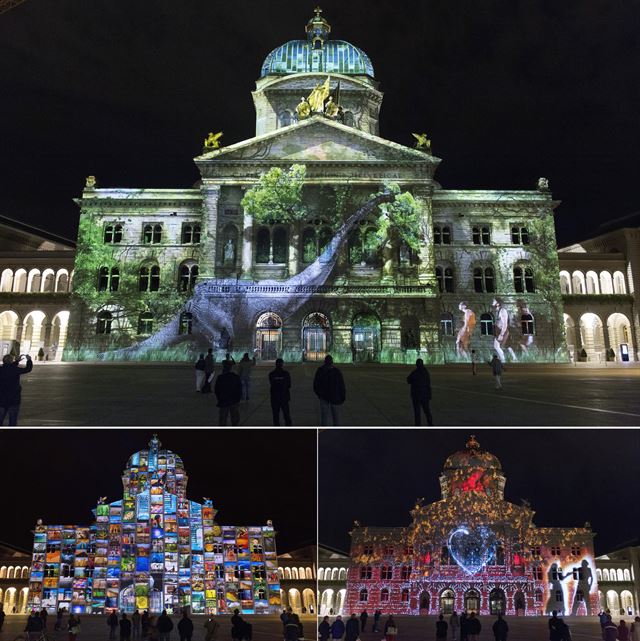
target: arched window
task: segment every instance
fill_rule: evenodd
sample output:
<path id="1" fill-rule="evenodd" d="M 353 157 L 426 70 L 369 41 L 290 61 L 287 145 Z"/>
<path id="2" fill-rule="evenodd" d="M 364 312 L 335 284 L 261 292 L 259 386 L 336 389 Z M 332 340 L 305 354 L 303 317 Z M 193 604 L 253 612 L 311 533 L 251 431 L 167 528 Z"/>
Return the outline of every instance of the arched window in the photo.
<path id="1" fill-rule="evenodd" d="M 117 244 L 122 242 L 123 234 L 123 226 L 120 224 L 107 224 L 104 229 L 104 244 Z"/>
<path id="2" fill-rule="evenodd" d="M 610 582 L 610 577 L 609 570 L 605 568 L 603 571 L 603 580 L 608 582 L 609 580 Z"/>
<path id="3" fill-rule="evenodd" d="M 529 314 L 521 314 L 521 327 L 523 335 L 534 335 L 535 332 L 533 315 Z"/>
<path id="4" fill-rule="evenodd" d="M 623 576 L 623 580 L 627 582 L 630 582 L 631 580 L 629 569 L 624 569 Z"/>
<path id="5" fill-rule="evenodd" d="M 146 224 L 143 229 L 143 244 L 157 244 L 162 242 L 162 225 L 158 224 Z"/>
<path id="6" fill-rule="evenodd" d="M 362 588 L 359 593 L 359 601 L 365 604 L 368 600 L 368 591 L 366 588 Z"/>
<path id="7" fill-rule="evenodd" d="M 153 314 L 150 312 L 144 312 L 139 315 L 138 322 L 138 335 L 149 335 L 153 333 Z"/>
<path id="8" fill-rule="evenodd" d="M 108 311 L 102 311 L 97 314 L 96 333 L 99 334 L 110 334 L 112 329 L 112 323 L 113 319 L 112 314 Z"/>
<path id="9" fill-rule="evenodd" d="M 560 273 L 560 281 L 561 293 L 565 295 L 571 295 L 571 280 L 570 275 L 565 270 Z"/>
<path id="10" fill-rule="evenodd" d="M 440 292 L 452 293 L 454 292 L 454 288 L 453 269 L 450 267 L 436 266 L 436 277 L 438 284 Z"/>
<path id="11" fill-rule="evenodd" d="M 439 245 L 450 245 L 452 241 L 451 230 L 449 226 L 435 225 L 433 228 L 433 234 L 434 244 Z"/>
<path id="12" fill-rule="evenodd" d="M 344 581 L 342 580 L 346 581 L 347 577 L 347 572 L 345 568 L 340 568 L 339 573 L 339 580 Z"/>
<path id="13" fill-rule="evenodd" d="M 613 294 L 613 281 L 610 273 L 606 271 L 602 271 L 599 276 L 600 286 L 600 290 L 601 294 Z"/>
<path id="14" fill-rule="evenodd" d="M 511 227 L 511 236 L 512 244 L 525 245 L 529 245 L 529 237 L 528 228 L 521 226 L 515 225 Z"/>
<path id="15" fill-rule="evenodd" d="M 617 571 L 617 580 L 621 582 L 624 581 L 624 577 L 622 569 L 619 568 Z"/>
<path id="16" fill-rule="evenodd" d="M 193 262 L 182 263 L 179 272 L 179 282 L 178 287 L 180 292 L 189 292 L 193 290 L 195 286 L 199 272 L 199 268 L 197 264 Z"/>
<path id="17" fill-rule="evenodd" d="M 42 278 L 41 291 L 43 292 L 50 293 L 54 292 L 55 288 L 55 274 L 52 269 L 48 269 L 43 272 Z"/>
<path id="18" fill-rule="evenodd" d="M 182 228 L 182 244 L 196 244 L 200 242 L 201 232 L 201 225 L 198 223 L 185 223 Z"/>
<path id="19" fill-rule="evenodd" d="M 69 288 L 69 275 L 66 270 L 62 269 L 57 272 L 56 277 L 55 292 L 67 292 Z"/>
<path id="20" fill-rule="evenodd" d="M 295 566 L 291 570 L 291 578 L 296 580 L 299 579 L 298 570 Z"/>
<path id="21" fill-rule="evenodd" d="M 288 235 L 287 231 L 284 227 L 280 226 L 273 229 L 273 263 L 283 263 L 287 262 L 288 256 Z"/>
<path id="22" fill-rule="evenodd" d="M 407 588 L 403 588 L 401 594 L 401 602 L 404 603 L 408 603 L 409 601 L 409 589 Z"/>
<path id="23" fill-rule="evenodd" d="M 615 294 L 626 294 L 626 288 L 625 279 L 623 273 L 618 271 L 613 274 L 613 289 Z"/>
<path id="24" fill-rule="evenodd" d="M 41 286 L 41 274 L 39 270 L 33 269 L 29 274 L 28 292 L 40 292 Z"/>
<path id="25" fill-rule="evenodd" d="M 270 235 L 270 231 L 268 227 L 263 226 L 257 230 L 256 239 L 256 263 L 269 263 L 270 259 L 270 248 L 271 242 Z"/>
<path id="26" fill-rule="evenodd" d="M 182 312 L 180 316 L 179 327 L 179 335 L 187 335 L 192 333 L 192 325 L 193 317 L 190 312 Z"/>
<path id="27" fill-rule="evenodd" d="M 108 267 L 104 266 L 99 269 L 98 287 L 98 291 L 107 291 L 114 292 L 118 291 L 119 283 L 119 271 L 118 267 Z"/>
<path id="28" fill-rule="evenodd" d="M 478 293 L 495 293 L 495 279 L 493 267 L 489 266 L 487 267 L 477 267 L 473 269 L 474 291 Z"/>
<path id="29" fill-rule="evenodd" d="M 474 244 L 479 245 L 486 245 L 490 244 L 490 227 L 487 225 L 477 225 L 472 227 L 472 239 Z"/>
<path id="30" fill-rule="evenodd" d="M 385 588 L 383 588 L 380 593 L 380 601 L 383 602 L 388 602 L 389 600 L 390 592 L 389 594 L 389 589 Z"/>
<path id="31" fill-rule="evenodd" d="M 602 581 L 602 572 L 598 567 L 596 570 L 596 575 L 597 581 Z"/>
<path id="32" fill-rule="evenodd" d="M 480 320 L 481 336 L 494 336 L 494 320 L 492 314 L 486 312 L 480 315 Z"/>
<path id="33" fill-rule="evenodd" d="M 151 292 L 159 290 L 160 278 L 160 269 L 158 265 L 144 265 L 140 268 L 139 275 L 139 292 Z"/>
<path id="34" fill-rule="evenodd" d="M 440 317 L 440 328 L 442 336 L 453 336 L 453 317 L 451 313 L 442 313 Z"/>
<path id="35" fill-rule="evenodd" d="M 3 270 L 0 282 L 0 292 L 9 292 L 12 290 L 13 280 L 13 271 L 7 268 Z"/>
<path id="36" fill-rule="evenodd" d="M 319 568 L 318 571 L 318 581 L 323 581 L 324 579 L 324 568 Z"/>

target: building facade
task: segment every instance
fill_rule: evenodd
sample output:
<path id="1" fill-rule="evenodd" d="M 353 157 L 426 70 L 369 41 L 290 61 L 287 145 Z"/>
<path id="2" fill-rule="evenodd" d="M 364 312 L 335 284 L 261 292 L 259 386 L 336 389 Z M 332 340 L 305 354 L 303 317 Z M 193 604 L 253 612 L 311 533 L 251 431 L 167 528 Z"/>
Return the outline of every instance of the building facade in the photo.
<path id="1" fill-rule="evenodd" d="M 636 543 L 624 546 L 614 551 L 596 558 L 597 567 L 596 571 L 599 588 L 600 607 L 604 610 L 608 610 L 615 615 L 638 615 L 640 611 L 640 546 Z"/>
<path id="2" fill-rule="evenodd" d="M 154 358 L 157 350 L 186 354 L 213 345 L 221 350 L 248 351 L 267 361 L 281 355 L 291 361 L 320 360 L 330 351 L 338 361 L 413 361 L 418 353 L 431 362 L 465 360 L 473 347 L 486 357 L 494 350 L 507 359 L 555 360 L 562 357 L 564 342 L 552 216 L 555 205 L 544 178 L 530 191 L 443 189 L 434 178 L 439 162 L 426 135 L 418 135 L 416 148 L 389 141 L 379 136 L 379 114 L 383 96 L 368 55 L 350 43 L 330 38 L 331 27 L 318 10 L 306 26 L 306 39 L 287 42 L 266 56 L 253 96 L 256 113 L 256 136 L 221 148 L 213 133 L 205 142 L 204 153 L 194 159 L 202 179 L 190 189 L 131 189 L 100 187 L 92 176 L 77 203 L 80 211 L 75 293 L 66 355 L 68 359 L 91 358 L 111 351 L 113 358 Z M 276 217 L 258 220 L 243 207 L 244 197 L 274 167 L 287 171 L 293 166 L 304 166 L 303 216 L 287 222 Z M 379 207 L 361 207 L 390 180 L 414 198 L 422 236 L 416 249 L 395 232 L 379 237 Z"/>
<path id="3" fill-rule="evenodd" d="M 639 361 L 638 342 L 640 327 L 640 303 L 637 297 L 640 284 L 640 215 L 636 213 L 603 225 L 600 233 L 589 239 L 559 250 L 560 275 L 564 306 L 564 319 L 568 351 L 573 359 L 598 363 Z"/>
<path id="4" fill-rule="evenodd" d="M 290 607 L 296 614 L 317 614 L 316 602 L 317 568 L 317 548 L 314 544 L 278 555 L 278 572 L 281 588 L 281 604 L 283 609 Z"/>
<path id="5" fill-rule="evenodd" d="M 0 541 L 0 604 L 5 614 L 22 614 L 27 612 L 29 578 L 31 559 L 31 555 L 28 551 Z"/>
<path id="6" fill-rule="evenodd" d="M 364 527 L 356 524 L 352 532 L 351 562 L 347 578 L 346 608 L 350 612 L 381 610 L 386 613 L 414 615 L 471 611 L 482 614 L 543 615 L 556 610 L 564 614 L 591 615 L 598 613 L 599 599 L 592 531 L 588 522 L 582 527 L 552 528 L 538 527 L 533 522 L 534 510 L 526 503 L 516 505 L 504 500 L 505 479 L 499 460 L 481 447 L 472 436 L 464 450 L 454 453 L 446 460 L 440 479 L 442 499 L 429 505 L 418 499 L 412 513 L 412 523 L 406 527 Z"/>
<path id="7" fill-rule="evenodd" d="M 130 613 L 137 609 L 158 613 L 165 609 L 172 613 L 188 607 L 193 614 L 222 614 L 237 608 L 244 613 L 266 614 L 277 611 L 281 603 L 274 529 L 270 522 L 264 526 L 220 526 L 215 519 L 216 513 L 211 500 L 205 498 L 201 504 L 187 498 L 187 475 L 181 457 L 161 446 L 155 435 L 147 449 L 131 455 L 122 476 L 124 492 L 123 499 L 108 503 L 103 497 L 94 510 L 95 521 L 90 525 L 46 525 L 39 521 L 36 525 L 29 588 L 29 606 L 54 612 L 61 607 L 79 613 L 101 613 L 114 609 Z"/>
<path id="8" fill-rule="evenodd" d="M 318 549 L 318 589 L 320 608 L 319 616 L 332 615 L 342 615 L 346 613 L 347 574 L 351 561 L 349 554 L 321 544 Z"/>
<path id="9" fill-rule="evenodd" d="M 35 361 L 40 353 L 42 360 L 57 361 L 62 359 L 66 342 L 70 311 L 70 294 L 72 287 L 75 243 L 51 233 L 0 215 L 0 355 L 10 353 L 31 355 Z"/>

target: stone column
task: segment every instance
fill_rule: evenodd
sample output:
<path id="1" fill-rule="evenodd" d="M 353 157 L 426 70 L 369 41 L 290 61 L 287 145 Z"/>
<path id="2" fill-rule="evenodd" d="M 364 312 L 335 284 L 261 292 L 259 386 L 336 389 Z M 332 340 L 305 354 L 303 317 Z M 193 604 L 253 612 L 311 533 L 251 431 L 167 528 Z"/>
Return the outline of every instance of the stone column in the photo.
<path id="1" fill-rule="evenodd" d="M 201 187 L 203 216 L 202 221 L 201 248 L 199 262 L 199 280 L 214 278 L 217 255 L 218 211 L 218 204 L 220 196 L 221 186 L 210 182 L 205 179 Z"/>
<path id="2" fill-rule="evenodd" d="M 243 222 L 241 260 L 242 278 L 249 279 L 252 277 L 253 260 L 253 216 L 252 216 L 244 212 Z"/>
<path id="3" fill-rule="evenodd" d="M 418 269 L 418 278 L 421 285 L 431 285 L 436 288 L 435 269 L 435 265 L 432 238 L 433 221 L 432 200 L 432 188 L 421 186 L 411 190 L 421 210 L 422 225 L 429 242 L 423 242 L 420 248 L 419 253 L 420 263 Z"/>

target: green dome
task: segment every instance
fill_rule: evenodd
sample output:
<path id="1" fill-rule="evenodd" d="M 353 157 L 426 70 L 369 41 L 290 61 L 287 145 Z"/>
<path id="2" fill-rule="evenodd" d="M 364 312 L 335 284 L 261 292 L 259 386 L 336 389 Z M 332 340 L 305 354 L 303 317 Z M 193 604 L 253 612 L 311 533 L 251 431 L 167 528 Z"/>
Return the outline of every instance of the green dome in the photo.
<path id="1" fill-rule="evenodd" d="M 307 40 L 292 40 L 276 48 L 266 57 L 261 70 L 261 77 L 272 75 L 283 75 L 299 73 L 333 73 L 349 75 L 366 75 L 374 78 L 374 72 L 372 64 L 368 56 L 359 48 L 343 40 L 328 40 L 327 38 L 331 30 L 329 23 L 319 15 L 321 10 L 316 8 L 316 15 L 308 23 L 305 29 L 307 33 Z"/>

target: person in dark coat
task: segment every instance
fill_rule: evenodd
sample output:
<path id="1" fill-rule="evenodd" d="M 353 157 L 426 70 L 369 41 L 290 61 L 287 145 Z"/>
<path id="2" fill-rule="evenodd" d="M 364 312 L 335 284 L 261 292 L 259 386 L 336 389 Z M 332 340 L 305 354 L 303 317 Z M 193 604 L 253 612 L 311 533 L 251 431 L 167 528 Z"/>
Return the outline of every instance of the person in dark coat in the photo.
<path id="1" fill-rule="evenodd" d="M 34 639 L 38 639 L 41 635 L 45 625 L 42 618 L 40 616 L 34 609 L 32 611 L 27 620 L 25 631 L 27 634 L 27 641 Z"/>
<path id="2" fill-rule="evenodd" d="M 284 641 L 296 641 L 303 638 L 303 629 L 298 615 L 294 613 L 287 618 L 287 621 L 284 627 Z"/>
<path id="3" fill-rule="evenodd" d="M 195 384 L 196 388 L 196 392 L 201 392 L 206 378 L 205 370 L 206 368 L 204 353 L 200 353 L 198 359 L 195 364 L 195 368 L 196 380 Z"/>
<path id="4" fill-rule="evenodd" d="M 329 637 L 331 633 L 331 625 L 329 622 L 329 617 L 325 616 L 320 624 L 318 628 L 319 637 L 319 641 L 328 641 Z"/>
<path id="5" fill-rule="evenodd" d="M 345 625 L 342 620 L 340 615 L 338 615 L 335 621 L 331 625 L 331 636 L 332 640 L 339 640 L 343 638 L 345 631 Z"/>
<path id="6" fill-rule="evenodd" d="M 219 426 L 225 426 L 230 415 L 232 426 L 237 426 L 240 420 L 239 413 L 239 406 L 242 394 L 242 388 L 239 376 L 231 370 L 232 364 L 227 360 L 223 366 L 223 370 L 216 380 L 214 390 L 218 401 L 217 405 L 219 409 Z"/>
<path id="7" fill-rule="evenodd" d="M 123 613 L 119 623 L 120 633 L 120 641 L 130 641 L 131 637 L 132 623 L 127 617 L 126 613 Z"/>
<path id="8" fill-rule="evenodd" d="M 332 421 L 333 426 L 339 426 L 339 407 L 344 404 L 346 397 L 346 390 L 343 377 L 341 371 L 333 365 L 333 360 L 331 355 L 326 355 L 324 365 L 317 369 L 314 379 L 313 388 L 320 401 L 320 425 L 325 426 L 331 425 L 330 420 Z"/>
<path id="9" fill-rule="evenodd" d="M 503 619 L 501 614 L 498 614 L 498 618 L 494 623 L 492 627 L 493 632 L 495 641 L 507 641 L 508 633 L 508 626 L 507 622 Z"/>
<path id="10" fill-rule="evenodd" d="M 369 616 L 366 610 L 367 609 L 363 610 L 360 616 L 360 627 L 361 633 L 365 631 L 367 621 Z"/>
<path id="11" fill-rule="evenodd" d="M 351 617 L 347 620 L 346 625 L 346 630 L 345 641 L 355 641 L 358 639 L 360 631 L 360 622 L 359 622 L 356 614 L 352 613 Z"/>
<path id="12" fill-rule="evenodd" d="M 141 633 L 143 638 L 147 637 L 149 633 L 150 621 L 150 616 L 148 610 L 145 610 L 141 617 Z"/>
<path id="13" fill-rule="evenodd" d="M 557 611 L 554 610 L 551 617 L 548 622 L 549 632 L 549 641 L 563 641 L 564 637 L 564 623 L 563 619 L 557 616 Z"/>
<path id="14" fill-rule="evenodd" d="M 443 614 L 440 614 L 438 619 L 436 622 L 436 640 L 446 640 L 447 636 L 448 629 L 448 625 L 444 618 Z"/>
<path id="15" fill-rule="evenodd" d="M 284 362 L 282 358 L 278 358 L 275 362 L 275 369 L 269 373 L 271 407 L 272 411 L 273 425 L 280 426 L 280 412 L 282 412 L 286 426 L 292 426 L 292 421 L 289 406 L 290 396 L 291 380 L 289 372 L 284 369 Z"/>
<path id="16" fill-rule="evenodd" d="M 171 631 L 173 630 L 173 622 L 164 609 L 161 614 L 157 620 L 157 629 L 159 637 L 159 641 L 169 641 Z"/>
<path id="17" fill-rule="evenodd" d="M 202 393 L 211 393 L 211 383 L 214 377 L 215 363 L 215 358 L 213 354 L 213 349 L 209 347 L 207 355 L 204 360 L 205 366 L 204 373 L 205 371 L 204 383 L 202 387 Z"/>
<path id="18" fill-rule="evenodd" d="M 481 631 L 481 625 L 480 621 L 476 616 L 474 612 L 471 612 L 467 620 L 467 630 L 468 632 L 467 637 L 469 641 L 478 641 L 479 635 Z"/>
<path id="19" fill-rule="evenodd" d="M 109 640 L 112 641 L 116 638 L 116 631 L 118 627 L 119 623 L 117 614 L 115 610 L 112 611 L 107 619 L 107 625 L 109 626 L 110 630 L 109 636 Z"/>
<path id="20" fill-rule="evenodd" d="M 231 622 L 232 626 L 231 633 L 232 640 L 239 641 L 251 641 L 252 635 L 252 626 L 241 617 L 239 613 L 239 609 L 236 608 L 232 617 L 231 618 Z"/>
<path id="21" fill-rule="evenodd" d="M 193 634 L 194 627 L 193 623 L 189 617 L 187 611 L 183 610 L 183 615 L 179 622 L 177 627 L 180 639 L 180 641 L 191 641 Z"/>
<path id="22" fill-rule="evenodd" d="M 4 418 L 8 415 L 9 426 L 17 426 L 18 417 L 21 400 L 21 393 L 20 376 L 28 373 L 32 371 L 33 365 L 32 359 L 29 355 L 21 356 L 17 361 L 12 354 L 6 354 L 2 360 L 2 366 L 0 366 L 0 426 L 4 425 Z M 19 365 L 23 358 L 26 358 L 26 367 L 20 367 Z"/>
<path id="23" fill-rule="evenodd" d="M 460 616 L 460 641 L 468 641 L 468 614 L 464 610 Z"/>
<path id="24" fill-rule="evenodd" d="M 421 426 L 421 408 L 426 416 L 428 425 L 433 427 L 433 421 L 430 408 L 431 392 L 430 376 L 428 371 L 424 366 L 424 361 L 420 358 L 416 360 L 416 368 L 407 378 L 407 382 L 410 386 L 410 392 L 414 412 L 415 426 Z"/>

